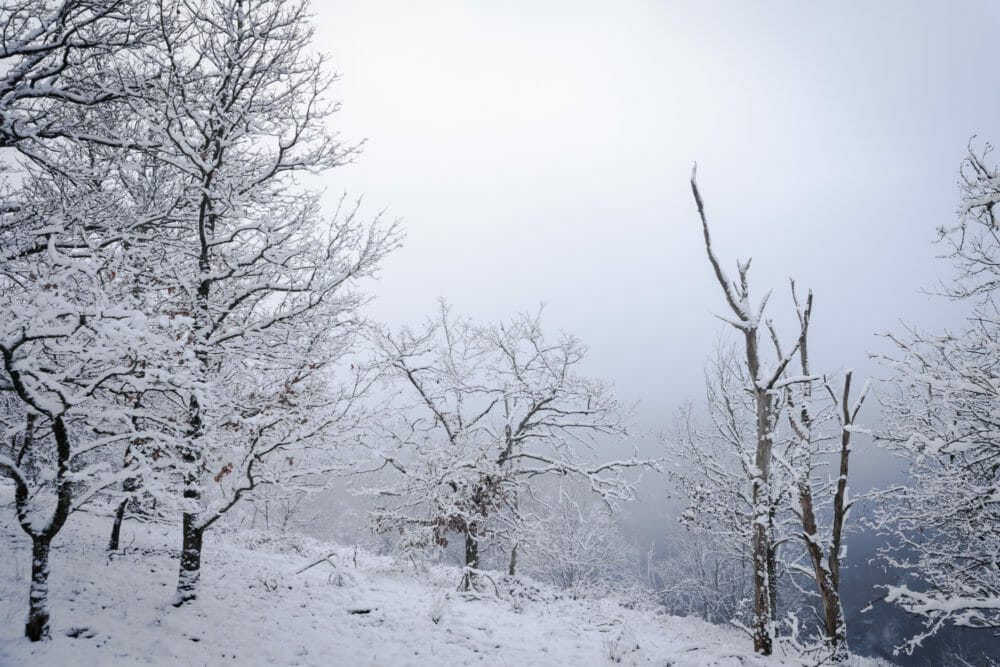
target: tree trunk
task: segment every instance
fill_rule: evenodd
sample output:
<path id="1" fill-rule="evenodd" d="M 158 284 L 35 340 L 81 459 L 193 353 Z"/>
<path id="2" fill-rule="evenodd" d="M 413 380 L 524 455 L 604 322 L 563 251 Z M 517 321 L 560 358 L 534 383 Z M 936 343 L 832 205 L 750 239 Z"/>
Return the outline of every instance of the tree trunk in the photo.
<path id="1" fill-rule="evenodd" d="M 109 552 L 117 551 L 119 547 L 121 526 L 129 499 L 127 498 L 119 504 L 116 510 L 113 523 L 110 539 L 107 547 Z"/>
<path id="2" fill-rule="evenodd" d="M 771 569 L 772 541 L 769 529 L 771 508 L 770 504 L 769 477 L 772 443 L 770 436 L 771 429 L 770 402 L 765 390 L 757 387 L 755 392 L 757 419 L 757 447 L 755 455 L 756 472 L 753 481 L 753 546 L 754 590 L 753 635 L 755 652 L 769 656 L 773 649 L 774 626 L 770 575 Z M 758 367 L 756 342 L 748 333 L 747 338 L 748 367 L 752 372 L 752 377 L 756 378 Z"/>
<path id="3" fill-rule="evenodd" d="M 478 542 L 470 530 L 466 532 L 465 553 L 466 566 L 475 569 L 479 569 L 479 563 Z"/>
<path id="4" fill-rule="evenodd" d="M 814 577 L 823 607 L 825 636 L 827 641 L 834 650 L 834 660 L 841 660 L 847 656 L 846 629 L 838 588 L 829 569 L 825 565 L 823 552 L 818 540 L 818 533 L 813 506 L 812 494 L 807 485 L 800 483 L 799 496 L 805 542 L 814 572 Z"/>
<path id="5" fill-rule="evenodd" d="M 509 569 L 509 576 L 515 576 L 517 561 L 518 545 L 516 542 L 512 549 L 510 558 Z"/>
<path id="6" fill-rule="evenodd" d="M 770 524 L 768 532 L 767 561 L 768 569 L 768 590 L 770 606 L 770 617 L 773 623 L 777 623 L 778 589 L 777 562 L 777 548 L 774 543 L 774 533 L 773 524 Z"/>
<path id="7" fill-rule="evenodd" d="M 197 587 L 200 575 L 201 554 L 204 530 L 197 522 L 197 515 L 192 513 L 184 513 L 182 530 L 183 534 L 179 573 L 176 595 L 173 605 L 179 607 L 196 598 L 197 594 Z"/>
<path id="8" fill-rule="evenodd" d="M 466 530 L 465 553 L 465 560 L 466 570 L 463 576 L 462 586 L 462 590 L 469 590 L 475 588 L 475 579 L 471 570 L 479 570 L 479 561 L 478 542 L 474 536 L 471 527 Z"/>
<path id="9" fill-rule="evenodd" d="M 839 591 L 840 575 L 840 558 L 844 524 L 849 507 L 846 496 L 852 433 L 848 426 L 853 424 L 864 400 L 864 389 L 852 415 L 849 409 L 849 399 L 852 376 L 852 372 L 846 372 L 845 379 L 843 397 L 841 401 L 842 415 L 840 466 L 834 501 L 834 511 L 832 533 L 832 540 L 828 563 L 832 581 L 835 588 Z"/>
<path id="10" fill-rule="evenodd" d="M 32 541 L 32 575 L 29 590 L 29 607 L 28 620 L 25 627 L 25 636 L 32 642 L 50 638 L 48 603 L 49 558 L 51 541 L 67 520 L 72 502 L 72 485 L 69 480 L 70 443 L 62 415 L 52 416 L 52 432 L 57 448 L 57 500 L 56 507 L 47 525 L 40 531 L 36 532 L 30 519 L 28 490 L 22 481 L 16 485 L 15 504 L 20 525 Z"/>
<path id="11" fill-rule="evenodd" d="M 753 539 L 754 593 L 754 613 L 753 628 L 754 648 L 755 652 L 765 655 L 770 655 L 772 651 L 772 624 L 770 600 L 771 596 L 768 571 L 767 545 L 768 541 L 766 526 L 756 522 L 754 529 Z"/>
<path id="12" fill-rule="evenodd" d="M 208 333 L 211 321 L 209 307 L 212 282 L 211 275 L 211 245 L 214 235 L 217 214 L 212 212 L 212 202 L 208 194 L 215 172 L 211 171 L 203 177 L 203 190 L 199 205 L 197 224 L 200 249 L 198 262 L 199 278 L 195 301 L 194 323 L 195 339 L 194 354 L 198 361 L 199 379 L 205 383 L 209 376 Z M 198 513 L 189 510 L 182 513 L 182 546 L 176 595 L 172 606 L 179 607 L 196 598 L 200 574 L 202 539 L 207 524 L 198 522 Z M 189 429 L 186 442 L 180 453 L 185 467 L 183 497 L 187 508 L 196 508 L 200 505 L 201 495 L 199 462 L 203 467 L 201 440 L 204 426 L 202 408 L 197 393 L 192 392 L 188 399 Z"/>
<path id="13" fill-rule="evenodd" d="M 138 486 L 138 478 L 127 478 L 122 485 L 122 490 L 126 495 L 125 499 L 120 503 L 116 510 L 108 547 L 109 552 L 117 551 L 120 543 L 120 533 L 127 506 Z"/>
<path id="14" fill-rule="evenodd" d="M 703 203 L 696 182 L 696 172 L 692 171 L 691 186 L 702 226 L 706 251 L 716 277 L 729 305 L 738 321 L 730 323 L 744 334 L 747 371 L 754 397 L 756 416 L 756 451 L 750 479 L 752 486 L 752 532 L 754 593 L 753 624 L 754 649 L 759 654 L 770 655 L 773 649 L 776 597 L 772 593 L 774 570 L 771 563 L 774 549 L 770 518 L 772 510 L 769 484 L 772 449 L 772 433 L 778 411 L 769 394 L 789 361 L 786 357 L 768 382 L 762 377 L 758 344 L 759 321 L 768 297 L 761 302 L 756 314 L 749 306 L 749 285 L 747 277 L 750 261 L 738 263 L 739 282 L 730 282 L 712 249 L 709 229 Z M 807 323 L 803 321 L 800 336 L 804 336 Z"/>
<path id="15" fill-rule="evenodd" d="M 847 371 L 841 403 L 842 419 L 840 462 L 839 474 L 834 501 L 834 513 L 830 549 L 827 561 L 830 588 L 833 593 L 828 610 L 824 599 L 824 610 L 826 614 L 826 630 L 834 650 L 833 659 L 839 661 L 846 659 L 848 655 L 846 636 L 846 626 L 839 594 L 840 574 L 840 558 L 844 524 L 849 507 L 846 497 L 846 491 L 849 467 L 851 432 L 847 425 L 852 425 L 864 400 L 864 390 L 858 401 L 853 414 L 849 410 L 849 401 L 852 373 Z"/>
<path id="16" fill-rule="evenodd" d="M 48 588 L 50 541 L 49 536 L 32 536 L 32 575 L 29 596 L 29 612 L 28 619 L 25 629 L 25 636 L 32 642 L 50 638 L 48 603 Z"/>
<path id="17" fill-rule="evenodd" d="M 202 539 L 206 526 L 199 523 L 197 513 L 185 510 L 182 514 L 182 545 L 176 594 L 173 606 L 179 607 L 196 598 L 200 570 Z M 201 499 L 200 473 L 198 466 L 200 455 L 199 440 L 202 434 L 201 405 L 193 393 L 189 400 L 190 424 L 189 440 L 181 451 L 181 459 L 185 465 L 183 495 L 187 507 L 197 507 Z M 207 366 L 207 359 L 202 350 L 196 350 L 202 370 Z"/>

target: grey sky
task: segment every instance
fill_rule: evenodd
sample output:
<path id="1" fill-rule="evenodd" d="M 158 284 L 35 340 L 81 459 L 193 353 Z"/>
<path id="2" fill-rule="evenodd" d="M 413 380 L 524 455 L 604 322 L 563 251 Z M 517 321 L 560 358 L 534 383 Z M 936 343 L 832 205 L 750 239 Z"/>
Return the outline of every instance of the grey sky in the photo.
<path id="1" fill-rule="evenodd" d="M 934 227 L 955 222 L 957 170 L 971 134 L 1000 141 L 996 51 L 1000 5 L 988 2 L 607 2 L 328 2 L 317 3 L 319 42 L 343 77 L 334 91 L 344 104 L 335 124 L 348 138 L 370 138 L 360 162 L 333 173 L 328 187 L 364 195 L 370 212 L 383 208 L 405 221 L 406 246 L 386 263 L 372 313 L 391 324 L 419 323 L 443 296 L 461 313 L 492 320 L 547 302 L 546 324 L 575 333 L 591 346 L 590 372 L 614 382 L 621 397 L 641 401 L 640 422 L 646 428 L 666 427 L 681 400 L 702 398 L 702 366 L 713 350 L 725 305 L 708 267 L 687 179 L 695 159 L 718 254 L 732 271 L 736 258 L 754 257 L 753 281 L 760 293 L 774 287 L 771 312 L 779 322 L 788 316 L 787 276 L 816 292 L 812 348 L 817 368 L 873 370 L 865 352 L 882 347 L 872 333 L 898 327 L 899 320 L 940 327 L 946 305 L 916 292 L 947 273 L 947 265 L 935 260 Z"/>

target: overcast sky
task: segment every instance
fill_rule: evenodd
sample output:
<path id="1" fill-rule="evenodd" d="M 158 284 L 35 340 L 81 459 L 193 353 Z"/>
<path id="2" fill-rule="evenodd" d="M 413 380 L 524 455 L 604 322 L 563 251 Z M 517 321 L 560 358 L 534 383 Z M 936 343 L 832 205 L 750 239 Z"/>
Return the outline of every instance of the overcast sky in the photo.
<path id="1" fill-rule="evenodd" d="M 759 295 L 773 287 L 772 316 L 788 324 L 787 277 L 816 292 L 811 348 L 815 371 L 853 368 L 877 373 L 866 353 L 885 347 L 873 334 L 911 322 L 935 328 L 954 316 L 945 303 L 918 293 L 949 272 L 933 242 L 936 227 L 956 222 L 958 168 L 972 134 L 1000 142 L 996 64 L 1000 4 L 989 2 L 398 2 L 316 2 L 319 44 L 342 77 L 334 92 L 344 102 L 335 124 L 348 139 L 369 139 L 359 163 L 335 171 L 326 182 L 334 193 L 364 194 L 368 209 L 401 218 L 408 234 L 405 247 L 385 263 L 372 314 L 392 324 L 419 323 L 443 296 L 460 312 L 487 321 L 546 304 L 546 324 L 579 335 L 590 347 L 589 371 L 611 381 L 625 400 L 642 400 L 638 422 L 647 429 L 666 428 L 681 401 L 703 397 L 703 365 L 713 352 L 726 306 L 706 259 L 688 181 L 693 161 L 699 163 L 699 178 L 718 254 L 732 274 L 737 258 L 753 257 L 752 281 Z"/>

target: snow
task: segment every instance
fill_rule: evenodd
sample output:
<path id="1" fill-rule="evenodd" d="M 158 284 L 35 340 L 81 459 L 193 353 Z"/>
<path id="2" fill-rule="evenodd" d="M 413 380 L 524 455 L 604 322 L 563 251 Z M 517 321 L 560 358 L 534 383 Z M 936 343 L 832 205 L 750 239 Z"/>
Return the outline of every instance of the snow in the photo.
<path id="1" fill-rule="evenodd" d="M 346 546 L 334 546 L 299 536 L 216 530 L 207 533 L 199 598 L 180 610 L 170 606 L 176 584 L 178 527 L 127 522 L 123 529 L 124 552 L 108 559 L 104 547 L 111 521 L 104 515 L 75 513 L 55 541 L 51 558 L 52 641 L 32 644 L 22 636 L 27 605 L 30 545 L 8 512 L 0 518 L 0 618 L 0 665 L 272 664 L 281 665 L 587 665 L 613 664 L 698 666 L 713 665 L 798 665 L 804 662 L 787 657 L 762 658 L 753 654 L 750 639 L 737 629 L 714 626 L 693 618 L 672 617 L 652 610 L 630 609 L 611 599 L 574 599 L 530 580 L 496 575 L 482 581 L 479 594 L 456 592 L 460 569 L 442 565 L 420 566 Z M 10 495 L 10 485 L 0 485 L 0 495 Z"/>

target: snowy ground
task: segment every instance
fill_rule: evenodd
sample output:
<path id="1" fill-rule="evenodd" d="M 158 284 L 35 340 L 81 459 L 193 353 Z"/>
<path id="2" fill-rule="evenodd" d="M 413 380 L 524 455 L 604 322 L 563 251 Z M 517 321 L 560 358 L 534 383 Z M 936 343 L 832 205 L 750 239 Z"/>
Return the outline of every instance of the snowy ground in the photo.
<path id="1" fill-rule="evenodd" d="M 627 609 L 612 600 L 572 600 L 545 586 L 503 578 L 485 582 L 479 595 L 456 593 L 459 569 L 440 566 L 419 569 L 348 547 L 335 547 L 298 537 L 282 539 L 217 532 L 207 533 L 200 597 L 179 611 L 170 605 L 177 569 L 174 531 L 166 527 L 129 523 L 123 531 L 125 553 L 108 560 L 103 547 L 110 524 L 106 517 L 75 514 L 57 539 L 52 559 L 52 641 L 34 645 L 23 638 L 30 550 L 8 507 L 0 518 L 0 665 L 351 665 L 574 665 L 630 664 L 675 666 L 804 664 L 788 657 L 765 660 L 753 655 L 747 637 L 737 630 L 712 626 L 701 621 Z M 331 553 L 331 558 L 297 575 L 297 571 Z"/>

